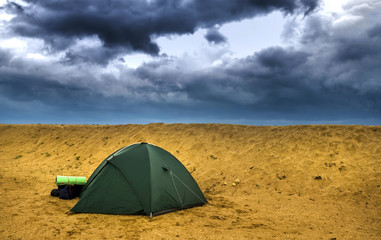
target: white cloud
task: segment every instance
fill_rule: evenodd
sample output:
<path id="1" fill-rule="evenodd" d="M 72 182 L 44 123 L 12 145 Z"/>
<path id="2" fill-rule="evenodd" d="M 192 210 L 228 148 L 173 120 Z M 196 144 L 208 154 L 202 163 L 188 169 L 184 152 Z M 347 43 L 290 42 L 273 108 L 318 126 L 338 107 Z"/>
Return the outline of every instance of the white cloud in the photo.
<path id="1" fill-rule="evenodd" d="M 116 61 L 118 61 L 122 60 L 122 62 L 118 64 L 120 64 L 124 65 L 126 67 L 135 69 L 139 67 L 141 64 L 152 61 L 154 59 L 150 55 L 141 53 L 133 53 L 131 54 L 130 54 L 123 56 Z"/>
<path id="2" fill-rule="evenodd" d="M 322 6 L 322 10 L 326 12 L 334 12 L 339 13 L 343 11 L 343 4 L 344 4 L 349 1 L 347 0 L 324 0 Z"/>
<path id="3" fill-rule="evenodd" d="M 76 51 L 78 51 L 84 49 L 93 48 L 97 48 L 102 46 L 102 42 L 101 41 L 98 37 L 94 35 L 94 36 L 80 38 L 76 39 L 75 43 L 70 47 L 72 49 Z"/>
<path id="4" fill-rule="evenodd" d="M 247 57 L 260 50 L 269 47 L 282 45 L 281 33 L 286 20 L 282 13 L 278 11 L 267 15 L 225 24 L 221 26 L 216 26 L 219 28 L 219 32 L 227 38 L 228 43 L 221 46 L 209 45 L 205 39 L 206 29 L 199 29 L 193 34 L 165 36 L 158 37 L 155 41 L 158 43 L 162 53 L 178 57 L 187 57 L 192 56 L 201 58 L 198 60 L 206 60 L 209 62 L 211 60 L 205 57 L 204 51 L 212 52 L 214 48 L 225 48 L 225 52 L 230 52 L 232 56 L 230 57 L 239 58 Z M 212 63 L 217 60 L 219 59 L 213 59 Z"/>
<path id="5" fill-rule="evenodd" d="M 363 19 L 364 21 L 364 17 L 362 16 L 361 16 L 346 15 L 341 17 L 336 20 L 333 21 L 333 27 L 337 29 L 338 28 L 346 28 L 351 27 L 355 25 L 360 23 Z"/>
<path id="6" fill-rule="evenodd" d="M 170 56 L 182 56 L 186 54 L 190 54 L 198 50 L 201 45 L 205 44 L 204 36 L 206 32 L 206 29 L 201 29 L 192 34 L 177 35 L 173 35 L 161 36 L 154 40 L 159 45 L 161 54 L 166 54 Z"/>
<path id="7" fill-rule="evenodd" d="M 282 13 L 278 11 L 272 13 L 265 16 L 257 17 L 251 19 L 247 19 L 239 22 L 234 22 L 223 25 L 220 29 L 220 32 L 227 37 L 229 44 L 229 48 L 235 57 L 241 58 L 246 57 L 262 49 L 273 46 L 278 46 L 282 45 L 282 41 L 281 36 L 283 27 L 286 22 L 286 18 L 282 14 Z"/>
<path id="8" fill-rule="evenodd" d="M 28 47 L 28 43 L 22 39 L 18 38 L 10 38 L 6 39 L 0 39 L 0 44 L 2 48 L 6 48 L 11 49 L 22 51 L 26 51 Z"/>

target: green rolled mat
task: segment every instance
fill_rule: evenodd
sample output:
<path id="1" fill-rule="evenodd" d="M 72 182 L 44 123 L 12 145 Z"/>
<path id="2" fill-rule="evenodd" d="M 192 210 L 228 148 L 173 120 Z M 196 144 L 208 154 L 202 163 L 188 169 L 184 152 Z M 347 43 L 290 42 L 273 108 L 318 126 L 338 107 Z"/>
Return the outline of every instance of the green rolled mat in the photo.
<path id="1" fill-rule="evenodd" d="M 67 184 L 72 185 L 85 185 L 87 180 L 86 181 L 86 177 L 70 176 L 57 176 L 56 179 L 56 184 L 59 185 L 63 185 Z"/>

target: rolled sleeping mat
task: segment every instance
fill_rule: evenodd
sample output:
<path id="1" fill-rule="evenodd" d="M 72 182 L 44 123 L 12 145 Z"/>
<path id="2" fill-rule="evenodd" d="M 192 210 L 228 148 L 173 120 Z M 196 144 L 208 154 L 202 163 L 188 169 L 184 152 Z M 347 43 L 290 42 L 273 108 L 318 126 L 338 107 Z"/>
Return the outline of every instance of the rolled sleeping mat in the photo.
<path id="1" fill-rule="evenodd" d="M 56 184 L 59 185 L 67 185 L 65 184 L 72 185 L 85 185 L 87 180 L 86 181 L 86 177 L 70 176 L 57 176 L 56 179 Z"/>

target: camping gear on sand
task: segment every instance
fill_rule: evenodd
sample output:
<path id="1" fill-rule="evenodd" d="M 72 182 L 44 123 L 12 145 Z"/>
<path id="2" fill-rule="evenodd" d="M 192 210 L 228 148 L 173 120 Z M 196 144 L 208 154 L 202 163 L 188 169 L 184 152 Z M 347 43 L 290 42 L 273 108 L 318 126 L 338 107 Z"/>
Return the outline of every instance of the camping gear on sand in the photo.
<path id="1" fill-rule="evenodd" d="M 58 187 L 57 189 L 53 189 L 51 192 L 51 196 L 59 197 L 61 199 L 71 199 L 75 198 L 79 196 L 83 188 L 86 183 L 86 177 L 66 176 L 57 176 L 56 179 L 56 183 Z"/>
<path id="2" fill-rule="evenodd" d="M 161 148 L 151 144 L 143 143 L 137 143 L 125 147 L 118 150 L 106 158 L 96 169 L 90 177 L 83 189 L 78 202 L 71 210 L 72 212 L 83 213 L 126 214 L 140 214 L 149 215 L 150 217 L 169 212 L 202 205 L 208 202 L 196 182 L 184 166 L 173 155 Z"/>
<path id="3" fill-rule="evenodd" d="M 73 185 L 85 185 L 86 183 L 86 177 L 67 176 L 66 176 L 57 176 L 56 179 L 56 184 L 59 185 L 63 185 L 68 184 Z"/>
<path id="4" fill-rule="evenodd" d="M 58 188 L 51 191 L 51 196 L 58 197 L 61 199 L 72 199 L 78 197 L 79 197 L 80 194 L 83 188 L 83 185 L 72 185 L 65 184 L 61 185 L 58 185 Z"/>

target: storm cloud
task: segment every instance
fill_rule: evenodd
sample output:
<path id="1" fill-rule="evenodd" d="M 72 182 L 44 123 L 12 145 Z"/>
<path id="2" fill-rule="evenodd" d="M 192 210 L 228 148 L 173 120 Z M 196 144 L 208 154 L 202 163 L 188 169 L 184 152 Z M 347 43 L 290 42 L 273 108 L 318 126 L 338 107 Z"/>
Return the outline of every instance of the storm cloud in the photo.
<path id="1" fill-rule="evenodd" d="M 135 0 L 123 1 L 119 0 L 111 1 L 88 0 L 82 1 L 30 1 L 24 6 L 11 2 L 7 5 L 8 11 L 16 14 L 8 26 L 13 33 L 20 36 L 42 39 L 54 51 L 67 51 L 66 59 L 70 61 L 82 60 L 102 63 L 123 53 L 138 51 L 158 56 L 161 48 L 153 41 L 156 37 L 173 34 L 181 35 L 194 33 L 198 28 L 208 28 L 218 24 L 222 24 L 232 21 L 238 21 L 250 17 L 266 14 L 277 9 L 287 14 L 291 14 L 295 12 L 303 12 L 307 14 L 317 7 L 317 0 L 281 0 L 263 1 L 241 0 L 235 1 L 213 0 L 185 0 L 181 1 L 175 0 L 163 0 L 149 1 Z M 70 47 L 79 41 L 85 41 L 89 38 L 98 39 L 101 45 L 94 49 L 87 47 L 82 50 L 76 50 Z M 100 52 L 96 57 L 85 57 L 87 53 L 95 50 Z M 216 42 L 221 41 L 221 38 L 214 38 Z"/>
<path id="2" fill-rule="evenodd" d="M 347 4 L 342 14 L 328 16 L 311 10 L 316 8 L 316 1 L 185 1 L 181 2 L 161 1 L 137 1 L 135 5 L 115 2 L 115 12 L 97 2 L 88 5 L 78 2 L 78 12 L 70 10 L 69 6 L 62 6 L 48 1 L 14 9 L 20 12 L 11 22 L 13 34 L 40 38 L 55 49 L 66 53 L 54 60 L 38 60 L 19 57 L 11 51 L 0 48 L 0 119 L 21 119 L 26 113 L 30 115 L 29 119 L 38 119 L 37 113 L 54 116 L 51 121 L 69 116 L 73 119 L 93 123 L 117 123 L 132 121 L 196 122 L 267 123 L 274 121 L 289 123 L 334 123 L 381 124 L 381 37 L 380 33 L 381 5 L 376 1 L 361 1 Z M 283 35 L 292 43 L 287 46 L 272 46 L 253 53 L 243 58 L 225 57 L 230 51 L 217 43 L 228 42 L 216 29 L 215 25 L 267 13 L 276 9 L 291 14 L 296 11 L 310 14 L 301 18 L 290 18 Z M 153 40 L 156 35 L 192 33 L 196 28 L 207 28 L 212 47 L 218 48 L 209 63 L 190 56 L 175 56 L 159 55 L 159 47 Z M 124 51 L 142 51 L 156 56 L 135 69 L 128 67 L 114 57 Z M 92 27 L 78 19 L 81 14 L 82 19 L 102 18 L 90 21 L 99 23 Z M 114 18 L 119 21 L 111 30 L 107 30 L 111 24 L 107 21 Z M 81 49 L 76 42 L 80 37 L 87 38 Z M 118 36 L 127 29 L 134 35 Z M 79 24 L 72 30 L 64 30 L 75 22 Z M 145 44 L 137 46 L 134 41 Z M 111 14 L 102 15 L 102 10 Z M 34 30 L 26 31 L 34 25 Z M 202 10 L 201 5 L 210 11 Z M 51 19 L 52 25 L 46 26 Z M 211 10 L 211 6 L 220 6 Z"/>
<path id="3" fill-rule="evenodd" d="M 221 34 L 217 29 L 213 28 L 210 29 L 209 28 L 205 36 L 205 37 L 207 40 L 209 42 L 213 44 L 221 44 L 226 42 L 227 41 L 226 37 Z"/>

